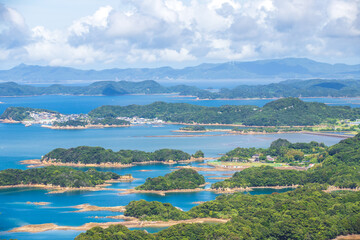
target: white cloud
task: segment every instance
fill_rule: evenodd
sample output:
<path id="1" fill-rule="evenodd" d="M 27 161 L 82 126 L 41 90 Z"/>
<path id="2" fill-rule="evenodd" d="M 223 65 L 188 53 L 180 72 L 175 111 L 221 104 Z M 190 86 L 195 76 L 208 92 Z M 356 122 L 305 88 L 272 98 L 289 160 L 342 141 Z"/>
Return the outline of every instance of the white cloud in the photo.
<path id="1" fill-rule="evenodd" d="M 360 59 L 360 0 L 326 0 L 322 1 L 304 0 L 192 0 L 139 0 L 127 1 L 123 0 L 118 6 L 114 5 L 99 6 L 97 10 L 87 16 L 81 16 L 65 29 L 47 29 L 42 26 L 33 26 L 30 31 L 20 13 L 4 5 L 0 5 L 0 61 L 12 60 L 57 65 L 86 65 L 96 64 L 106 67 L 110 63 L 120 65 L 143 64 L 160 62 L 165 64 L 195 62 L 238 60 L 247 60 L 257 58 L 276 58 L 292 56 L 320 59 Z"/>

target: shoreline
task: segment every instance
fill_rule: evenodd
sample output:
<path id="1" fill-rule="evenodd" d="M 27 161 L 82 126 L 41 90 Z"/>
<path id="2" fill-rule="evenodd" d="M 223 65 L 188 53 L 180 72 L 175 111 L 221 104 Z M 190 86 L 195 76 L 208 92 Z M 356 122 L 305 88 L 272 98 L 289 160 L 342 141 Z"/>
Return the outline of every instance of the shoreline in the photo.
<path id="1" fill-rule="evenodd" d="M 91 124 L 83 126 L 62 126 L 44 125 L 44 124 L 40 127 L 56 130 L 72 130 L 89 129 L 94 129 L 111 128 L 129 127 L 134 126 L 130 124 L 128 125 L 107 125 L 109 124 L 101 125 L 103 124 L 93 125 Z"/>
<path id="2" fill-rule="evenodd" d="M 105 207 L 96 206 L 89 204 L 83 204 L 79 205 L 73 206 L 70 208 L 75 208 L 80 210 L 72 211 L 73 212 L 81 212 L 98 211 L 102 211 L 119 212 L 125 212 L 125 206 L 121 206 Z"/>
<path id="3" fill-rule="evenodd" d="M 85 231 L 90 229 L 94 227 L 99 227 L 106 228 L 112 225 L 117 225 L 119 224 L 129 228 L 157 227 L 167 227 L 182 223 L 203 223 L 207 222 L 212 223 L 226 223 L 231 219 L 209 218 L 195 218 L 193 219 L 183 220 L 173 221 L 175 220 L 163 221 L 142 221 L 137 219 L 128 221 L 120 222 L 92 222 L 86 223 L 80 226 L 60 226 L 53 223 L 38 224 L 26 225 L 9 230 L 10 233 L 19 232 L 35 233 L 54 230 L 66 230 Z"/>
<path id="4" fill-rule="evenodd" d="M 147 190 L 125 189 L 117 189 L 124 192 L 118 194 L 120 195 L 124 195 L 140 193 L 141 194 L 145 193 L 145 194 L 149 193 L 150 194 L 157 194 L 161 196 L 165 196 L 168 193 L 178 193 L 199 192 L 213 192 L 217 194 L 222 194 L 233 193 L 238 192 L 253 191 L 256 189 L 279 189 L 292 188 L 296 188 L 300 186 L 301 185 L 290 185 L 286 186 L 263 186 L 245 187 L 229 188 L 221 189 L 203 188 L 187 189 L 183 189 L 163 190 L 165 191 L 159 190 Z"/>
<path id="5" fill-rule="evenodd" d="M 216 158 L 193 158 L 186 160 L 172 161 L 172 160 L 167 162 L 159 161 L 136 162 L 130 164 L 112 163 L 89 164 L 79 163 L 69 163 L 55 162 L 51 160 L 32 159 L 28 160 L 24 160 L 20 161 L 20 164 L 27 165 L 29 165 L 26 167 L 32 167 L 53 166 L 60 166 L 81 167 L 91 167 L 112 168 L 122 168 L 133 167 L 138 165 L 163 164 L 168 164 L 168 165 L 180 163 L 186 163 L 200 161 L 218 159 Z"/>
<path id="6" fill-rule="evenodd" d="M 63 193 L 73 191 L 93 191 L 112 190 L 109 188 L 104 188 L 109 186 L 113 183 L 128 181 L 133 181 L 133 178 L 130 179 L 129 177 L 125 176 L 124 175 L 125 179 L 117 179 L 107 180 L 102 184 L 97 185 L 92 187 L 81 187 L 77 188 L 73 187 L 63 187 L 54 185 L 38 184 L 22 184 L 12 185 L 0 186 L 0 189 L 19 188 L 36 188 L 48 190 L 50 191 L 46 194 L 52 194 Z"/>

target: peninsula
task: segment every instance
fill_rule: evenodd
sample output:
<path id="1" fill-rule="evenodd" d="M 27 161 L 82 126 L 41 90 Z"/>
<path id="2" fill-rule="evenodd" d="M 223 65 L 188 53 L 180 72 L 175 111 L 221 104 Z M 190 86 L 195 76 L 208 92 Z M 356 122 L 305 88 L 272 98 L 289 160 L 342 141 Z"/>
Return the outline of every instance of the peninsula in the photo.
<path id="1" fill-rule="evenodd" d="M 102 106 L 95 109 L 86 114 L 74 114 L 66 115 L 48 110 L 17 107 L 10 107 L 0 116 L 0 120 L 7 123 L 16 122 L 21 122 L 26 125 L 37 124 L 46 124 L 59 129 L 73 127 L 83 127 L 126 126 L 137 124 L 162 124 L 207 125 L 248 126 L 254 127 L 265 126 L 297 126 L 301 130 L 310 130 L 305 128 L 311 126 L 336 124 L 340 120 L 349 125 L 353 125 L 357 128 L 356 119 L 360 119 L 360 108 L 352 108 L 345 106 L 329 106 L 325 104 L 316 102 L 305 102 L 297 98 L 284 98 L 267 103 L 262 107 L 247 105 L 227 105 L 219 107 L 208 107 L 183 103 L 173 103 L 157 102 L 147 105 L 111 106 Z"/>
<path id="2" fill-rule="evenodd" d="M 30 187 L 42 188 L 52 190 L 56 192 L 60 192 L 78 190 L 101 190 L 101 187 L 106 186 L 106 183 L 121 181 L 132 181 L 132 175 L 126 175 L 122 176 L 111 172 L 100 172 L 93 169 L 85 171 L 76 170 L 68 167 L 50 166 L 49 167 L 29 169 L 25 170 L 13 169 L 9 169 L 0 171 L 0 188 Z"/>

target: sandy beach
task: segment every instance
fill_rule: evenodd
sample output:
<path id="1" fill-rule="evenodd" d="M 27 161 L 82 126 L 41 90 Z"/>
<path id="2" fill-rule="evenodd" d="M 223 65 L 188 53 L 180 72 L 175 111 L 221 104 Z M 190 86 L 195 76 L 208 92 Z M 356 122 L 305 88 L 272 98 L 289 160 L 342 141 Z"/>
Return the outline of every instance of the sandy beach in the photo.
<path id="1" fill-rule="evenodd" d="M 97 211 L 103 211 L 120 212 L 125 212 L 125 206 L 121 206 L 105 207 L 101 207 L 88 204 L 82 204 L 80 205 L 72 206 L 72 208 L 80 209 L 72 212 L 80 212 Z"/>
<path id="2" fill-rule="evenodd" d="M 170 220 L 168 221 L 147 221 L 133 220 L 121 222 L 110 222 L 100 223 L 96 222 L 96 223 L 92 222 L 79 226 L 59 226 L 53 223 L 37 224 L 31 225 L 27 225 L 20 227 L 14 228 L 8 232 L 22 232 L 35 233 L 53 230 L 66 230 L 85 231 L 90 229 L 94 227 L 99 227 L 106 228 L 112 225 L 116 225 L 120 224 L 125 226 L 129 228 L 148 227 L 167 227 L 182 223 L 227 223 L 230 219 L 205 218 L 204 218 L 198 218 L 194 219 L 175 221 Z"/>

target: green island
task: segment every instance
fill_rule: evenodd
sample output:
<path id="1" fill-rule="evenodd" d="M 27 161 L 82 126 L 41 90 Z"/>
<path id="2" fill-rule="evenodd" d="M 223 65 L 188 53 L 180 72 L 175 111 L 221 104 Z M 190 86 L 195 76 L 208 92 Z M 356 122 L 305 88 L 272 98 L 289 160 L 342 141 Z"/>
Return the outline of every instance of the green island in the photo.
<path id="1" fill-rule="evenodd" d="M 160 162 L 175 162 L 187 160 L 190 160 L 195 157 L 203 157 L 203 153 L 200 151 L 197 152 L 192 156 L 189 154 L 180 150 L 170 149 L 163 149 L 157 150 L 153 152 L 148 152 L 136 150 L 120 150 L 116 152 L 110 149 L 105 149 L 100 147 L 78 146 L 80 147 L 66 149 L 62 148 L 58 148 L 53 150 L 42 157 L 41 162 L 51 162 L 52 164 L 61 163 L 88 164 L 114 163 L 123 164 L 141 163 Z"/>
<path id="2" fill-rule="evenodd" d="M 32 124 L 52 124 L 63 127 L 67 126 L 98 125 L 117 125 L 142 124 L 146 123 L 155 124 L 171 123 L 200 124 L 221 124 L 255 126 L 303 126 L 302 130 L 310 130 L 303 127 L 311 126 L 316 127 L 312 130 L 326 129 L 335 130 L 347 129 L 358 130 L 358 124 L 354 125 L 353 121 L 360 118 L 360 109 L 346 106 L 329 106 L 323 103 L 311 102 L 305 102 L 297 98 L 284 98 L 267 103 L 262 107 L 247 105 L 238 106 L 228 105 L 217 107 L 208 107 L 195 105 L 184 103 L 173 103 L 157 102 L 147 105 L 111 106 L 102 106 L 95 109 L 86 114 L 76 114 L 66 115 L 51 111 L 38 109 L 33 109 L 17 107 L 8 107 L 0 117 L 1 121 L 20 121 Z M 282 128 L 286 131 L 296 131 L 301 129 L 299 128 Z M 325 127 L 317 127 L 322 124 Z M 271 131 L 266 128 L 265 131 Z"/>
<path id="3" fill-rule="evenodd" d="M 240 85 L 232 89 L 222 88 L 217 92 L 213 92 L 195 87 L 184 85 L 179 85 L 166 87 L 153 80 L 149 80 L 137 82 L 125 81 L 99 81 L 86 86 L 67 86 L 56 84 L 46 87 L 37 87 L 26 85 L 21 85 L 14 82 L 10 82 L 0 83 L 0 96 L 25 96 L 48 95 L 97 95 L 112 96 L 128 94 L 148 94 L 171 93 L 177 93 L 184 96 L 195 96 L 201 99 L 220 99 L 249 98 L 270 98 L 293 97 L 355 97 L 360 96 L 360 82 L 356 80 L 339 80 L 317 79 L 311 79 L 309 80 L 291 80 L 263 85 Z"/>
<path id="4" fill-rule="evenodd" d="M 253 195 L 238 193 L 218 196 L 215 200 L 203 203 L 185 212 L 177 209 L 170 204 L 166 203 L 139 201 L 132 201 L 126 208 L 125 216 L 131 216 L 150 221 L 157 220 L 166 221 L 199 218 L 215 218 L 230 219 L 227 223 L 219 224 L 208 223 L 178 224 L 156 233 L 152 234 L 137 230 L 131 230 L 121 225 L 115 225 L 108 228 L 95 227 L 77 236 L 75 240 L 102 239 L 190 239 L 198 240 L 209 239 L 316 239 L 322 240 L 333 239 L 339 235 L 360 234 L 360 192 L 343 191 L 328 193 L 324 192 L 324 186 L 317 184 L 309 184 L 286 193 L 267 195 Z"/>
<path id="5" fill-rule="evenodd" d="M 125 207 L 126 211 L 124 213 L 125 216 L 134 217 L 139 219 L 143 221 L 156 221 L 177 220 L 183 220 L 191 218 L 187 213 L 175 207 L 168 203 L 164 203 L 156 201 L 151 202 L 143 200 L 137 201 L 132 201 Z"/>
<path id="6" fill-rule="evenodd" d="M 318 153 L 316 158 L 319 163 L 306 171 L 284 170 L 276 169 L 269 166 L 264 166 L 257 168 L 248 168 L 236 173 L 232 177 L 221 182 L 214 183 L 211 188 L 217 189 L 238 188 L 262 186 L 280 186 L 303 185 L 309 183 L 313 183 L 326 184 L 340 188 L 348 188 L 353 189 L 360 188 L 360 176 L 359 172 L 360 166 L 360 134 L 358 134 L 354 137 L 340 141 L 339 143 L 327 148 L 325 152 L 320 151 L 320 154 Z M 240 150 L 246 155 L 248 151 Z M 277 143 L 286 143 L 282 140 Z M 284 149 L 284 147 L 280 147 L 279 149 Z"/>
<path id="7" fill-rule="evenodd" d="M 179 130 L 182 131 L 197 132 L 203 132 L 207 131 L 205 127 L 204 126 L 192 125 L 193 126 L 188 126 L 180 128 Z"/>
<path id="8" fill-rule="evenodd" d="M 192 169 L 181 169 L 176 171 L 175 171 L 165 175 L 166 176 L 161 176 L 153 178 L 147 178 L 145 183 L 135 188 L 137 190 L 150 190 L 163 191 L 179 189 L 194 189 L 199 187 L 205 183 L 205 178 L 196 171 Z"/>
<path id="9" fill-rule="evenodd" d="M 9 169 L 0 171 L 0 186 L 34 185 L 41 184 L 39 185 L 55 186 L 73 188 L 90 187 L 94 187 L 103 184 L 107 181 L 112 180 L 119 180 L 123 177 L 115 173 L 109 172 L 102 172 L 91 169 L 86 171 L 76 170 L 69 167 L 51 166 L 41 168 L 36 168 L 24 170 L 16 169 Z M 127 176 L 131 178 L 131 175 Z"/>

